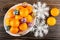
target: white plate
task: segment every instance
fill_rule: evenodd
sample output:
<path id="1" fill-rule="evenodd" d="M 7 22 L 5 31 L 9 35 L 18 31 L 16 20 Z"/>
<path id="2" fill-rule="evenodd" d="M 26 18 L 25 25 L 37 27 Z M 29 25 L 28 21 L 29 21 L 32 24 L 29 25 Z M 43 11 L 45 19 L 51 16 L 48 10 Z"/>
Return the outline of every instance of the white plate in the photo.
<path id="1" fill-rule="evenodd" d="M 5 16 L 4 16 L 4 28 L 5 28 L 5 30 L 9 34 L 13 36 L 21 36 L 26 34 L 31 31 L 32 28 L 33 28 L 33 24 L 32 27 L 29 27 L 26 31 L 20 32 L 16 34 L 13 34 L 10 31 L 7 31 L 7 27 L 6 27 L 5 20 L 8 16 L 6 12 Z M 10 9 L 15 9 L 17 6 L 22 5 L 22 3 L 18 4 L 10 8 L 9 11 Z M 30 5 L 29 3 L 28 5 Z M 32 6 L 32 5 L 31 5 Z M 7 11 L 8 12 L 8 11 Z"/>

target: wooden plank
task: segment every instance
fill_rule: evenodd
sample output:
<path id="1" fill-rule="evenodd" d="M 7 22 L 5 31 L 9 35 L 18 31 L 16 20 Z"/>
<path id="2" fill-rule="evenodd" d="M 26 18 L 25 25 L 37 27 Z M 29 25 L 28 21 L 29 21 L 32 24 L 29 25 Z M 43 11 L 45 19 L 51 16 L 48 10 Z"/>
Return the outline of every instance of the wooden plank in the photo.
<path id="1" fill-rule="evenodd" d="M 35 38 L 33 35 L 33 33 L 28 33 L 27 35 L 20 37 L 13 37 L 6 33 L 4 28 L 3 25 L 3 19 L 6 12 L 10 7 L 16 4 L 23 2 L 25 2 L 25 1 L 32 4 L 35 2 L 40 1 L 43 3 L 43 2 L 47 3 L 50 8 L 56 7 L 60 9 L 60 0 L 0 0 L 0 39 L 4 38 L 8 40 L 8 39 L 13 40 L 28 39 L 47 39 L 45 40 L 50 39 L 55 39 L 53 40 L 57 39 L 55 40 L 60 40 L 60 15 L 56 17 L 57 21 L 57 24 L 53 27 L 49 27 L 49 32 L 45 37 L 41 38 Z M 4 8 L 5 8 L 5 9 L 4 10 Z M 6 8 L 7 8 L 7 9 L 6 10 Z"/>

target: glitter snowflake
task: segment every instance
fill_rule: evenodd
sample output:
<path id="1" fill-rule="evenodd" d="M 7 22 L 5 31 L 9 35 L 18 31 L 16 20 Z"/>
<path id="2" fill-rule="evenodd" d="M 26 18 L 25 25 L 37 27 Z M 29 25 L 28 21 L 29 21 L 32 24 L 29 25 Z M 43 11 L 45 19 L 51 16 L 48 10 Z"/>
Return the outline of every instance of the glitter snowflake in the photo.
<path id="1" fill-rule="evenodd" d="M 46 7 L 46 3 L 41 4 L 43 3 L 40 2 L 38 2 L 35 4 L 34 2 L 33 7 L 36 9 L 32 10 L 37 13 L 35 14 L 36 16 L 41 18 L 44 19 L 45 19 L 45 16 L 49 17 L 47 16 L 49 16 L 48 11 L 49 11 L 49 7 Z"/>
<path id="2" fill-rule="evenodd" d="M 43 3 L 39 2 L 36 2 L 38 3 L 34 3 L 33 6 L 34 7 L 33 12 L 35 12 L 34 16 L 35 14 L 34 26 L 32 30 L 34 32 L 34 36 L 37 37 L 37 36 L 42 37 L 43 37 L 44 33 L 46 35 L 48 32 L 48 26 L 45 22 L 46 17 L 50 16 L 49 15 L 48 10 L 49 12 L 49 7 L 46 7 L 46 3 L 41 4 Z"/>

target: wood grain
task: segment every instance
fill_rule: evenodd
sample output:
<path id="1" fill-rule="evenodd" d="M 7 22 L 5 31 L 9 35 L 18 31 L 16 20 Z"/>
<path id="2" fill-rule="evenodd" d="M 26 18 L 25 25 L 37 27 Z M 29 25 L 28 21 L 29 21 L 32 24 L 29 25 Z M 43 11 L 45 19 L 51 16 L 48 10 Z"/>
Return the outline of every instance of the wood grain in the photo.
<path id="1" fill-rule="evenodd" d="M 60 15 L 54 18 L 58 19 L 57 20 L 57 22 L 55 26 L 53 27 L 49 27 L 49 32 L 46 36 L 42 38 L 38 38 L 34 37 L 32 32 L 31 32 L 26 35 L 19 37 L 15 37 L 11 36 L 5 32 L 5 30 L 3 24 L 4 16 L 7 10 L 12 6 L 19 3 L 23 2 L 27 2 L 33 4 L 34 2 L 41 1 L 43 4 L 43 2 L 47 3 L 47 7 L 48 6 L 51 8 L 56 7 L 60 9 L 60 0 L 0 0 L 0 39 L 1 39 L 5 40 L 3 39 L 10 40 L 20 40 L 25 39 L 23 40 L 34 39 L 41 39 L 41 40 L 45 39 L 46 40 L 50 39 L 53 40 L 51 39 L 56 40 L 60 40 Z"/>

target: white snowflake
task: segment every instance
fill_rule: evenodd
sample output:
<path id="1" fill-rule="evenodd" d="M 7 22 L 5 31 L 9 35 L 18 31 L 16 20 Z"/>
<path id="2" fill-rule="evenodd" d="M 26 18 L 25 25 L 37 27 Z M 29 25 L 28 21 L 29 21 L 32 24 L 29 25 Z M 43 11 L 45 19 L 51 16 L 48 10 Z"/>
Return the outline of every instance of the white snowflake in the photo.
<path id="1" fill-rule="evenodd" d="M 34 3 L 33 6 L 34 7 L 33 12 L 35 12 L 35 15 L 34 26 L 32 30 L 34 32 L 34 36 L 37 37 L 37 36 L 42 37 L 43 37 L 44 33 L 46 35 L 48 32 L 48 26 L 45 22 L 45 18 L 49 16 L 48 10 L 49 12 L 49 7 L 46 7 L 46 3 L 41 4 L 43 3 L 39 2 L 36 2 L 38 3 Z"/>
<path id="2" fill-rule="evenodd" d="M 34 2 L 33 7 L 36 9 L 33 9 L 33 12 L 36 12 L 35 16 L 36 14 L 38 18 L 39 17 L 43 19 L 45 19 L 45 16 L 49 17 L 47 16 L 49 16 L 48 11 L 49 11 L 49 7 L 46 7 L 46 3 L 41 4 L 43 3 L 40 2 L 38 2 L 35 4 Z"/>
<path id="3" fill-rule="evenodd" d="M 39 23 L 38 22 L 41 20 L 35 19 L 39 21 L 37 22 L 38 21 L 34 21 L 36 22 L 32 30 L 32 32 L 33 30 L 35 34 L 34 35 L 36 38 L 38 36 L 43 37 L 43 33 L 46 35 L 48 32 L 48 25 L 44 23 L 46 22 L 43 20 Z"/>

